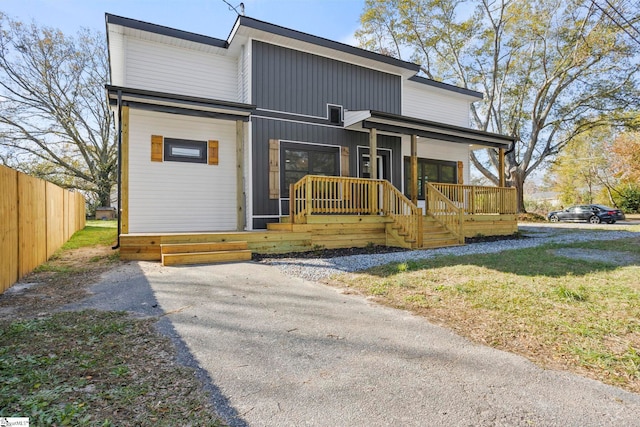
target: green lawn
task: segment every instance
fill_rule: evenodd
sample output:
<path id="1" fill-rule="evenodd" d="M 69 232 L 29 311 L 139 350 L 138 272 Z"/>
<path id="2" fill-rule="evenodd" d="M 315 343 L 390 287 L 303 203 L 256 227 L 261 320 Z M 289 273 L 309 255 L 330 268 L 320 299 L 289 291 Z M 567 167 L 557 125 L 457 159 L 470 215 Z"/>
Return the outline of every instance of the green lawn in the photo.
<path id="1" fill-rule="evenodd" d="M 88 220 L 84 229 L 78 231 L 73 235 L 71 239 L 62 246 L 62 250 L 76 249 L 82 247 L 101 245 L 110 245 L 115 243 L 117 236 L 117 221 L 115 220 L 104 221 L 98 220 Z"/>
<path id="2" fill-rule="evenodd" d="M 640 252 L 640 238 L 623 240 L 594 242 L 566 245 L 551 245 L 535 248 L 461 257 L 445 256 L 429 260 L 390 264 L 372 269 L 362 274 L 343 275 L 335 279 L 339 285 L 355 288 L 385 304 L 413 311 L 447 327 L 478 342 L 523 355 L 543 366 L 570 370 L 640 393 Z M 558 256 L 555 251 L 563 248 L 583 249 L 621 252 L 629 261 L 627 265 L 616 265 L 606 262 L 606 255 L 600 260 L 580 260 Z"/>
<path id="3" fill-rule="evenodd" d="M 39 267 L 27 280 L 40 284 L 23 294 L 15 294 L 0 301 L 0 341 L 0 417 L 30 417 L 30 425 L 85 426 L 171 426 L 175 425 L 222 426 L 210 404 L 210 397 L 196 377 L 193 370 L 179 365 L 176 361 L 174 348 L 170 341 L 155 331 L 156 318 L 145 319 L 133 318 L 125 313 L 89 311 L 73 312 L 55 312 L 59 307 L 87 296 L 86 287 L 97 280 L 100 274 L 117 262 L 118 252 L 111 249 L 117 230 L 115 221 L 88 221 L 86 227 L 78 232 L 47 262 Z"/>

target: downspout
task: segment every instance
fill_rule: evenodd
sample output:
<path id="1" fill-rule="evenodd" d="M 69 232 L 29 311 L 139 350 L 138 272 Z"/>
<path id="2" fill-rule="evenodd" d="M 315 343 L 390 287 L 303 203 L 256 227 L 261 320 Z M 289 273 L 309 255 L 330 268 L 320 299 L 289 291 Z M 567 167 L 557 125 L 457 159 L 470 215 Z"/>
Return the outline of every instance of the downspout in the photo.
<path id="1" fill-rule="evenodd" d="M 121 221 L 121 172 L 122 174 L 121 168 L 122 154 L 121 150 L 122 144 L 122 114 L 121 109 L 122 95 L 122 91 L 118 89 L 117 96 L 117 102 L 118 124 L 117 134 L 118 136 L 118 161 L 117 174 L 118 178 L 117 183 L 118 216 L 117 221 L 117 241 L 116 245 L 112 247 L 113 251 L 120 247 Z"/>

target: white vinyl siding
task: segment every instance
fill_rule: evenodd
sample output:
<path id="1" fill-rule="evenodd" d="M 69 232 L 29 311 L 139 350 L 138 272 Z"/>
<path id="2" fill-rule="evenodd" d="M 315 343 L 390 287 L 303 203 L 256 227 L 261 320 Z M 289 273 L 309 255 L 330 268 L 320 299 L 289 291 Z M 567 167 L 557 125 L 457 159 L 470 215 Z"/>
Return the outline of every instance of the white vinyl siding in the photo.
<path id="1" fill-rule="evenodd" d="M 469 127 L 469 112 L 470 102 L 469 98 L 463 95 L 411 81 L 403 81 L 402 115 L 427 120 L 453 125 L 465 127 Z"/>
<path id="2" fill-rule="evenodd" d="M 127 37 L 125 54 L 126 72 L 124 85 L 133 88 L 207 98 L 236 102 L 238 101 L 238 62 L 236 58 L 172 46 L 157 42 L 143 40 Z"/>
<path id="3" fill-rule="evenodd" d="M 236 168 L 235 153 L 236 141 L 235 122 L 153 112 L 130 109 L 129 170 L 129 233 L 152 232 L 234 231 L 237 227 L 236 210 Z M 219 140 L 219 165 L 175 162 L 150 162 L 151 135 L 192 140 Z"/>
<path id="4" fill-rule="evenodd" d="M 124 86 L 125 64 L 124 60 L 125 42 L 125 37 L 121 32 L 111 31 L 109 34 L 109 48 L 110 64 L 111 74 L 110 72 L 111 79 L 110 84 L 117 86 Z"/>
<path id="5" fill-rule="evenodd" d="M 244 103 L 251 104 L 251 99 L 250 93 L 251 85 L 251 68 L 250 64 L 251 56 L 251 42 L 241 46 L 240 55 L 238 62 L 238 101 Z"/>
<path id="6" fill-rule="evenodd" d="M 464 144 L 440 141 L 423 138 L 419 138 L 417 146 L 418 157 L 430 159 L 450 161 L 462 161 L 464 165 L 464 171 L 463 175 L 465 184 L 469 184 L 470 177 L 469 166 L 469 146 Z M 411 155 L 410 136 L 403 136 L 402 141 L 402 154 L 403 158 Z M 404 183 L 404 175 L 403 180 Z"/>

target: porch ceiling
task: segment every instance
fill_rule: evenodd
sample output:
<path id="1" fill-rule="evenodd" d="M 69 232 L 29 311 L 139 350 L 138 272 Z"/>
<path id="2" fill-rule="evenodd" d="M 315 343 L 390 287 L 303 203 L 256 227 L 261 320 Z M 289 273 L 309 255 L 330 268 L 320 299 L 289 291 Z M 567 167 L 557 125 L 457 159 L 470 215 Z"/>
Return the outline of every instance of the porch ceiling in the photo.
<path id="1" fill-rule="evenodd" d="M 509 149 L 515 138 L 513 137 L 456 126 L 404 116 L 369 110 L 360 110 L 356 111 L 344 111 L 344 127 L 353 130 L 366 131 L 373 128 L 381 132 L 404 135 L 414 135 L 421 137 L 458 143 L 472 145 L 476 148 L 498 148 Z"/>

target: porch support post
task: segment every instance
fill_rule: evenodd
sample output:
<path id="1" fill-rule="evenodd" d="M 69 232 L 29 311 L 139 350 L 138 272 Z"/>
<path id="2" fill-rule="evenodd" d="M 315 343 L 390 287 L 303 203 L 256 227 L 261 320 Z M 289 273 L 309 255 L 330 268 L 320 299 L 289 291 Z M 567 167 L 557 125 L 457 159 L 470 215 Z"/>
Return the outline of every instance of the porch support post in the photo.
<path id="1" fill-rule="evenodd" d="M 411 135 L 411 155 L 410 159 L 411 171 L 410 192 L 411 200 L 413 204 L 417 205 L 418 199 L 418 180 L 417 173 L 418 175 L 417 148 L 417 135 Z"/>
<path id="2" fill-rule="evenodd" d="M 236 120 L 236 182 L 237 204 L 237 230 L 240 231 L 244 230 L 245 226 L 246 212 L 246 205 L 244 187 L 244 122 L 241 120 Z"/>
<path id="3" fill-rule="evenodd" d="M 370 161 L 370 179 L 377 179 L 378 174 L 377 173 L 377 130 L 374 128 L 370 128 L 370 136 L 369 143 L 370 147 L 369 151 Z"/>
<path id="4" fill-rule="evenodd" d="M 370 128 L 369 149 L 369 164 L 370 178 L 374 180 L 377 179 L 377 132 L 376 128 Z M 374 214 L 378 212 L 378 185 L 370 185 L 370 193 L 369 197 L 370 203 L 369 209 L 370 213 Z"/>
<path id="5" fill-rule="evenodd" d="M 503 148 L 500 148 L 499 151 L 498 167 L 499 183 L 499 187 L 504 187 L 506 186 L 505 175 L 505 153 Z"/>

